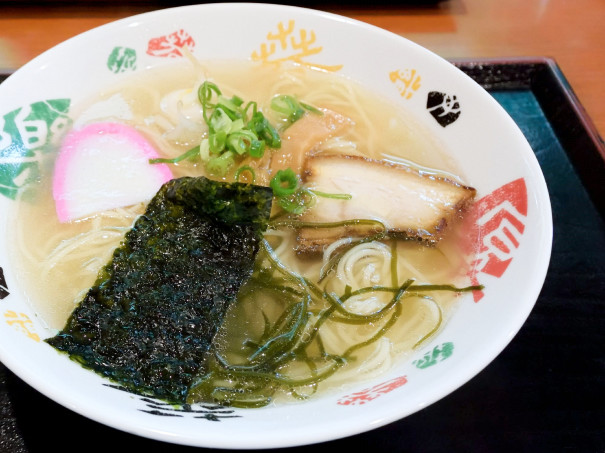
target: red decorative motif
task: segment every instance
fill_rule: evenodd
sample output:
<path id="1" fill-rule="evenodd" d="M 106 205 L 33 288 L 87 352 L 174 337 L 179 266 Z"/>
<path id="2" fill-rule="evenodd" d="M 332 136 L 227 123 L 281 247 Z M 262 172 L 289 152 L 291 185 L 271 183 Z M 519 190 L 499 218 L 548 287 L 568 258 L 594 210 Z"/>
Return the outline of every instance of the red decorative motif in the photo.
<path id="1" fill-rule="evenodd" d="M 195 46 L 195 42 L 193 39 L 185 30 L 182 29 L 170 34 L 151 39 L 148 44 L 147 54 L 154 56 L 174 58 L 183 56 L 182 49 L 185 48 L 192 52 Z"/>
<path id="2" fill-rule="evenodd" d="M 342 398 L 337 403 L 341 405 L 362 405 L 371 401 L 402 386 L 407 383 L 407 376 L 401 376 L 374 386 L 368 389 L 353 393 Z"/>
<path id="3" fill-rule="evenodd" d="M 476 257 L 471 266 L 469 276 L 473 285 L 479 285 L 478 274 L 484 273 L 498 278 L 502 276 L 511 262 L 514 249 L 519 248 L 520 238 L 525 228 L 525 219 L 528 211 L 527 190 L 524 179 L 520 178 L 501 187 L 476 202 L 467 219 L 469 242 L 466 246 L 469 253 L 474 253 Z M 485 296 L 482 291 L 473 291 L 475 303 Z"/>

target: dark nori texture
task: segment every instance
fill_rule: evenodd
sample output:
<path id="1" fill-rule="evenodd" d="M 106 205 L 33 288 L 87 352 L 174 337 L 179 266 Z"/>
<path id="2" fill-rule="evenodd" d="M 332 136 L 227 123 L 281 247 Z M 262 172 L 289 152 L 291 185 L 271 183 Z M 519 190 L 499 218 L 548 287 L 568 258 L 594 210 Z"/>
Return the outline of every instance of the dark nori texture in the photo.
<path id="1" fill-rule="evenodd" d="M 240 287 L 252 272 L 255 258 L 270 214 L 272 195 L 271 189 L 242 183 L 222 183 L 203 178 L 186 177 L 170 181 L 162 187 L 114 253 L 111 261 L 102 269 L 95 283 L 71 315 L 63 330 L 46 341 L 83 365 L 135 392 L 174 402 L 184 402 L 190 385 L 203 370 L 204 359 L 229 305 L 235 298 Z"/>

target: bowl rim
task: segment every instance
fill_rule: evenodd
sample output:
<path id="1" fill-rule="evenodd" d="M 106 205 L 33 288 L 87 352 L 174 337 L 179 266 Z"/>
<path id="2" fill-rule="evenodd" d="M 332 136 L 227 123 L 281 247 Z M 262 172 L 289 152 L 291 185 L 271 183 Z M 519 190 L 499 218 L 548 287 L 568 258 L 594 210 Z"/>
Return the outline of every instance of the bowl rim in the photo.
<path id="1" fill-rule="evenodd" d="M 113 418 L 111 413 L 98 413 L 81 405 L 77 395 L 56 394 L 56 389 L 50 387 L 42 374 L 32 373 L 29 362 L 22 362 L 0 343 L 0 359 L 5 366 L 41 393 L 78 414 L 112 427 L 148 438 L 180 444 L 207 447 L 248 449 L 286 447 L 312 444 L 341 438 L 375 429 L 410 415 L 450 394 L 474 377 L 497 357 L 519 331 L 535 305 L 547 274 L 550 259 L 553 234 L 552 214 L 548 190 L 536 158 L 532 151 L 527 161 L 540 189 L 539 219 L 541 223 L 541 253 L 535 267 L 538 272 L 526 288 L 526 299 L 533 302 L 524 305 L 524 310 L 516 312 L 514 326 L 507 335 L 501 337 L 475 361 L 475 366 L 457 372 L 457 376 L 426 400 L 425 404 L 403 415 L 395 409 L 370 416 L 363 415 L 360 422 L 343 425 L 337 433 L 327 430 L 311 431 L 309 438 L 294 440 L 285 432 L 277 441 L 255 438 L 252 444 L 250 438 L 242 439 L 233 438 L 222 440 L 205 441 L 198 436 L 186 437 L 151 429 L 135 424 L 125 427 Z M 402 36 L 361 21 L 332 13 L 299 6 L 282 5 L 265 3 L 239 3 L 214 3 L 176 6 L 142 13 L 105 24 L 83 32 L 55 46 L 29 61 L 3 82 L 1 86 L 9 86 L 22 74 L 63 50 L 65 46 L 84 39 L 88 39 L 136 20 L 144 20 L 167 14 L 185 14 L 194 10 L 231 9 L 236 10 L 243 7 L 261 10 L 265 8 L 287 12 L 297 12 L 344 23 L 363 31 L 401 41 L 436 60 L 445 62 L 479 88 L 475 82 L 440 56 Z M 513 121 L 499 104 L 486 92 L 495 110 L 524 138 Z M 3 92 L 0 85 L 0 97 Z"/>

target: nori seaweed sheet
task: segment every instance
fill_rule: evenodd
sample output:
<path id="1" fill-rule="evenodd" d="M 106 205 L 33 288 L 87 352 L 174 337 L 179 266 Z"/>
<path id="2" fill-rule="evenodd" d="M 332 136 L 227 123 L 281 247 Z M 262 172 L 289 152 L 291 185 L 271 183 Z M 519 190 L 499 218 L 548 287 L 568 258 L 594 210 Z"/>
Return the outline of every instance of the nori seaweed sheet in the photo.
<path id="1" fill-rule="evenodd" d="M 69 354 L 71 358 L 131 391 L 178 403 L 184 402 L 192 382 L 203 370 L 204 359 L 229 305 L 234 300 L 239 289 L 252 272 L 256 254 L 270 215 L 272 192 L 269 188 L 239 183 L 224 183 L 202 178 L 187 177 L 169 181 L 162 187 L 114 253 L 112 259 L 100 272 L 96 282 L 73 312 L 61 332 L 47 341 L 50 345 Z"/>

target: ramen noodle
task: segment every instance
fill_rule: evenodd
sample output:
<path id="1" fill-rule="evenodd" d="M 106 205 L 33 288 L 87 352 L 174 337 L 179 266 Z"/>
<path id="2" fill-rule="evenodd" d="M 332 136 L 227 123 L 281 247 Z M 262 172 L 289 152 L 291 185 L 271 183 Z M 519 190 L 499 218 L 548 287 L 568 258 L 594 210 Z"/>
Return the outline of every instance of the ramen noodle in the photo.
<path id="1" fill-rule="evenodd" d="M 133 128 L 153 145 L 175 178 L 204 176 L 219 181 L 271 186 L 275 192 L 271 217 L 258 254 L 254 272 L 228 310 L 195 385 L 190 390 L 187 401 L 212 400 L 227 404 L 255 407 L 274 400 L 305 399 L 314 394 L 383 373 L 437 332 L 453 313 L 471 258 L 461 253 L 457 223 L 476 193 L 462 181 L 462 171 L 444 146 L 408 112 L 342 76 L 295 65 L 282 66 L 229 62 L 200 63 L 192 59 L 178 66 L 144 71 L 96 94 L 73 111 L 74 131 L 95 123 L 118 123 Z M 17 204 L 14 251 L 30 302 L 51 329 L 61 329 L 146 206 L 148 200 L 104 210 L 69 221 L 59 222 L 52 191 L 54 163 L 51 158 L 40 180 L 35 198 Z M 215 151 L 216 142 L 224 138 L 212 132 L 224 127 L 225 116 L 214 114 L 220 102 L 244 109 L 244 123 L 229 117 L 233 146 L 250 145 L 249 128 L 265 133 L 264 148 L 244 153 Z M 272 147 L 270 134 L 245 125 L 256 111 L 278 132 L 280 144 Z"/>

